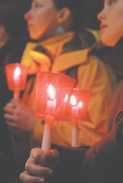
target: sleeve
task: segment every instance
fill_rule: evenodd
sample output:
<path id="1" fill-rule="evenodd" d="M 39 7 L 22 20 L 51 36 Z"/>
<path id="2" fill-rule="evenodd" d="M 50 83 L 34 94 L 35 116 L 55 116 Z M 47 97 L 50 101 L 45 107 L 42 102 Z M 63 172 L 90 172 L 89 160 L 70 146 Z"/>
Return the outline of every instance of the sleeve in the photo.
<path id="1" fill-rule="evenodd" d="M 67 183 L 69 182 L 73 183 L 78 182 L 76 183 L 82 182 L 83 178 L 83 171 L 82 169 L 83 161 L 85 153 L 89 147 L 71 148 L 63 146 L 58 146 L 54 144 L 52 144 L 52 149 L 57 149 L 60 155 L 59 161 L 54 171 L 53 177 L 50 177 L 50 181 L 48 182 L 53 183 L 51 182 L 55 183 L 59 182 L 60 183 Z"/>
<path id="2" fill-rule="evenodd" d="M 86 182 L 93 183 L 93 182 L 98 183 L 98 182 L 103 183 L 119 183 L 123 182 L 123 172 L 122 174 L 123 168 L 123 139 L 122 135 L 123 127 L 123 122 L 119 124 L 114 128 L 100 141 L 94 145 L 86 152 L 84 161 L 83 165 L 84 175 Z"/>
<path id="3" fill-rule="evenodd" d="M 78 76 L 78 85 L 80 89 L 90 90 L 91 92 L 91 96 L 85 121 L 79 121 L 78 130 L 78 146 L 91 146 L 102 138 L 108 131 L 108 121 L 109 105 L 110 97 L 115 86 L 116 82 L 116 77 L 106 65 L 99 59 L 95 56 L 90 56 L 87 61 L 80 65 L 77 72 Z M 71 146 L 72 129 L 71 125 L 71 121 L 64 121 L 62 122 L 56 122 L 54 123 L 53 136 L 52 143 L 58 144 L 66 146 Z M 35 139 L 36 138 L 42 140 L 43 132 L 43 125 L 39 122 L 35 127 L 33 134 Z"/>

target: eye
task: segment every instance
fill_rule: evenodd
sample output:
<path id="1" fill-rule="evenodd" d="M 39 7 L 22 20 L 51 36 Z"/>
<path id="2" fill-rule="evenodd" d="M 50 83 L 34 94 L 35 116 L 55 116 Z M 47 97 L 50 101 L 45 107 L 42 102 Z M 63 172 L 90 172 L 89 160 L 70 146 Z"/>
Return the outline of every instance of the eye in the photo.
<path id="1" fill-rule="evenodd" d="M 41 7 L 43 6 L 38 3 L 35 3 L 34 7 L 39 8 L 37 7 Z"/>
<path id="2" fill-rule="evenodd" d="M 117 0 L 108 0 L 108 5 L 111 5 L 117 2 Z"/>
<path id="3" fill-rule="evenodd" d="M 41 3 L 37 1 L 33 1 L 32 6 L 33 7 L 35 8 L 42 7 L 42 4 Z"/>

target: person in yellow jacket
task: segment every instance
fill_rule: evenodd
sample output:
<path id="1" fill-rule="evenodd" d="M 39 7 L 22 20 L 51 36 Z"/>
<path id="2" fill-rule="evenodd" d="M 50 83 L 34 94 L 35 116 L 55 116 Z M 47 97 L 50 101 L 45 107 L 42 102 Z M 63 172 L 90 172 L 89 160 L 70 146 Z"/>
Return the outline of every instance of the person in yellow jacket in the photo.
<path id="1" fill-rule="evenodd" d="M 90 48 L 93 44 L 95 42 L 100 40 L 100 36 L 99 32 L 88 29 L 82 29 L 79 31 L 74 31 L 73 27 L 77 28 L 75 18 L 74 16 L 75 8 L 78 8 L 78 13 L 80 4 L 83 2 L 83 6 L 81 6 L 81 11 L 83 14 L 80 21 L 84 23 L 84 1 L 71 1 L 70 4 L 66 1 L 62 2 L 62 1 L 48 0 L 33 0 L 32 7 L 25 15 L 25 19 L 27 20 L 29 33 L 31 38 L 39 42 L 29 42 L 26 47 L 22 56 L 21 64 L 28 66 L 28 73 L 30 76 L 22 100 L 23 104 L 13 99 L 4 107 L 6 122 L 9 126 L 19 128 L 30 133 L 35 141 L 41 143 L 43 135 L 44 125 L 44 121 L 36 118 L 34 114 L 35 108 L 35 99 L 36 87 L 35 74 L 40 71 L 52 71 L 65 73 L 76 79 L 76 87 L 92 91 L 91 92 L 91 96 L 85 121 L 80 121 L 78 129 L 78 146 L 90 146 L 102 138 L 108 131 L 108 124 L 109 102 L 112 91 L 116 84 L 116 76 L 104 62 L 97 56 L 89 53 Z M 59 145 L 71 146 L 71 121 L 62 121 L 64 122 L 55 123 L 52 142 Z M 32 147 L 36 146 L 36 144 L 31 143 Z"/>

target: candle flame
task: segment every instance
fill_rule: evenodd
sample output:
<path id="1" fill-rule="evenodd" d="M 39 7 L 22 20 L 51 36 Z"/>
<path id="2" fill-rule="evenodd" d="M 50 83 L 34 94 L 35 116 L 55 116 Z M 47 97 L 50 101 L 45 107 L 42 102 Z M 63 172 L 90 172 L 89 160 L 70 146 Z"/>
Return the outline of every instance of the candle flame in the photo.
<path id="1" fill-rule="evenodd" d="M 78 108 L 82 108 L 83 107 L 83 103 L 80 101 L 78 104 Z"/>
<path id="2" fill-rule="evenodd" d="M 76 102 L 76 97 L 73 95 L 72 94 L 70 101 L 71 105 L 76 105 L 77 101 Z"/>
<path id="3" fill-rule="evenodd" d="M 17 80 L 19 79 L 20 73 L 20 69 L 21 68 L 17 67 L 14 72 L 14 79 Z"/>
<path id="4" fill-rule="evenodd" d="M 50 84 L 49 83 L 48 92 L 49 94 L 51 99 L 53 99 L 51 100 L 55 99 L 55 94 L 53 86 Z"/>

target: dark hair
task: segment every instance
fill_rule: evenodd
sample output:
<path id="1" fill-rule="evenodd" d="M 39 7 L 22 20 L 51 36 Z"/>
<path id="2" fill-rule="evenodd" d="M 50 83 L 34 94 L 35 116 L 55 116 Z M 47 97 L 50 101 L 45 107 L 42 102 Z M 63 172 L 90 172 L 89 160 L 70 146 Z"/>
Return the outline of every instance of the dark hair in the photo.
<path id="1" fill-rule="evenodd" d="M 23 15 L 19 9 L 19 8 L 13 5 L 7 4 L 0 4 L 0 24 L 4 26 L 7 32 L 12 39 L 18 39 L 20 35 L 24 34 L 26 29 L 26 23 L 23 17 Z"/>
<path id="2" fill-rule="evenodd" d="M 80 28 L 85 26 L 86 18 L 86 13 L 85 0 L 53 0 L 55 4 L 55 6 L 57 9 L 61 9 L 65 7 L 69 8 L 71 12 L 72 16 L 72 28 L 70 29 L 74 30 L 78 30 Z"/>

